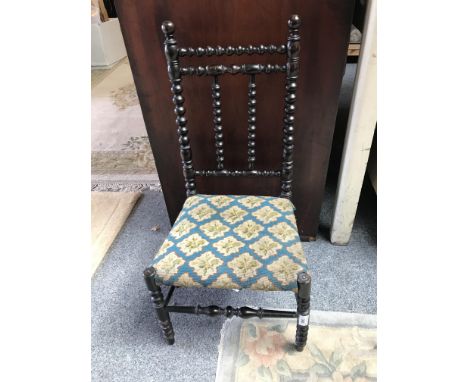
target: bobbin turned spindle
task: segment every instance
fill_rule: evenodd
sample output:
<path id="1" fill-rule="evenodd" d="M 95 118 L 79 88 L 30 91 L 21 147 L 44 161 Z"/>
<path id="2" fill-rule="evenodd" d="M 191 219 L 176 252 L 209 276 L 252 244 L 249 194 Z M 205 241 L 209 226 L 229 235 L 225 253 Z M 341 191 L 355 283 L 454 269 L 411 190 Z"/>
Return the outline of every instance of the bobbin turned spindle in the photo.
<path id="1" fill-rule="evenodd" d="M 292 15 L 288 22 L 289 33 L 287 47 L 287 52 L 288 60 L 286 66 L 286 90 L 283 126 L 283 153 L 281 183 L 281 196 L 287 198 L 291 198 L 292 194 L 293 164 L 294 134 L 294 118 L 296 95 L 299 67 L 300 37 L 298 31 L 301 22 L 298 15 Z"/>

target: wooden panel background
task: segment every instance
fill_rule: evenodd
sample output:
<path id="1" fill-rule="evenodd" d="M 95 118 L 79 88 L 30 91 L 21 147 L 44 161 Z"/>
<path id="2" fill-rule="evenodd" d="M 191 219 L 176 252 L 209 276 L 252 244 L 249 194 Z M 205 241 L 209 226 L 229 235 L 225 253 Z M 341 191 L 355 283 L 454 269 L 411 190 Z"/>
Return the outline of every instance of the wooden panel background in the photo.
<path id="1" fill-rule="evenodd" d="M 175 221 L 185 199 L 184 183 L 180 159 L 173 107 L 163 51 L 163 35 L 160 28 L 162 21 L 169 19 L 176 24 L 175 36 L 180 46 L 252 45 L 286 43 L 288 17 L 295 13 L 301 16 L 301 51 L 296 118 L 293 196 L 300 235 L 304 239 L 315 239 L 317 231 L 332 140 L 340 87 L 346 61 L 348 42 L 354 2 L 347 0 L 158 0 L 117 0 L 116 6 L 138 94 L 171 222 Z M 257 169 L 279 169 L 282 151 L 281 145 L 285 76 L 281 74 L 257 76 Z M 212 115 L 211 82 L 209 77 L 186 77 L 183 81 L 189 131 L 195 169 L 216 169 Z M 248 76 L 220 76 L 222 91 L 222 107 L 225 153 L 225 169 L 247 169 L 247 92 Z M 279 179 L 257 178 L 197 178 L 198 193 L 227 194 L 280 195 Z M 285 56 L 261 56 L 181 58 L 182 65 L 193 65 L 219 63 L 285 63 Z"/>

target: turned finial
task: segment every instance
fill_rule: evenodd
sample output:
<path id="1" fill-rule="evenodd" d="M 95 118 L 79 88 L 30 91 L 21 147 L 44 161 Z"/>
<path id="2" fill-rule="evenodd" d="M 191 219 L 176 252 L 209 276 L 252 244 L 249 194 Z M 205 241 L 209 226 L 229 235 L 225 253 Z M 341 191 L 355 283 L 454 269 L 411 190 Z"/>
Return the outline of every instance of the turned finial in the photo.
<path id="1" fill-rule="evenodd" d="M 145 278 L 152 277 L 154 276 L 156 272 L 155 271 L 154 267 L 149 267 L 145 269 L 143 273 Z"/>
<path id="2" fill-rule="evenodd" d="M 311 277 L 309 273 L 302 271 L 304 272 L 300 272 L 297 276 L 298 289 L 298 293 L 299 297 L 304 299 L 308 299 L 310 295 L 311 281 Z"/>
<path id="3" fill-rule="evenodd" d="M 297 282 L 300 283 L 310 283 L 311 279 L 311 276 L 306 272 L 300 272 L 297 276 Z"/>
<path id="4" fill-rule="evenodd" d="M 298 15 L 294 14 L 293 16 L 292 14 L 288 21 L 288 24 L 289 28 L 293 28 L 295 29 L 299 28 L 299 27 L 301 23 L 300 17 Z"/>
<path id="5" fill-rule="evenodd" d="M 163 22 L 161 28 L 163 32 L 167 35 L 172 34 L 175 32 L 175 26 L 173 22 L 169 20 L 167 20 Z"/>

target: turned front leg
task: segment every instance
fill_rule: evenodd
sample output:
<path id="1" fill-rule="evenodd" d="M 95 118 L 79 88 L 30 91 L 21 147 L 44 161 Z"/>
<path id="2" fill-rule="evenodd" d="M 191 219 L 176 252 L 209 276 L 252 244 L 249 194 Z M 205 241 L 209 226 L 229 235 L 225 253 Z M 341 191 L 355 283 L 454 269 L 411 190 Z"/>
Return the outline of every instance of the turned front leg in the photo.
<path id="1" fill-rule="evenodd" d="M 297 281 L 298 286 L 297 303 L 297 324 L 295 345 L 298 352 L 302 351 L 307 343 L 307 338 L 309 326 L 310 297 L 311 283 L 311 277 L 307 272 L 302 272 L 298 274 Z"/>
<path id="2" fill-rule="evenodd" d="M 165 308 L 164 303 L 164 297 L 161 290 L 160 286 L 156 283 L 155 276 L 155 269 L 151 267 L 144 270 L 144 276 L 147 287 L 150 292 L 152 301 L 155 307 L 159 323 L 162 330 L 166 342 L 170 345 L 175 343 L 173 327 L 170 318 L 169 314 Z"/>

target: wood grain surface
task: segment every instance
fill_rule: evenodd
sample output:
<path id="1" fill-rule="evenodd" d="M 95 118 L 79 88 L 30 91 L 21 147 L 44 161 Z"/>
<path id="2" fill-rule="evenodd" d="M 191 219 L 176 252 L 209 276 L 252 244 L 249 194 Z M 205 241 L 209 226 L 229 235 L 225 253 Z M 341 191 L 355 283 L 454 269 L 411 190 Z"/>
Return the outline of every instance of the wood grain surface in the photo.
<path id="1" fill-rule="evenodd" d="M 138 94 L 155 159 L 170 220 L 174 222 L 186 198 L 172 100 L 163 49 L 164 37 L 160 27 L 164 20 L 172 20 L 176 26 L 175 36 L 180 47 L 276 44 L 285 44 L 288 36 L 287 19 L 294 13 L 301 17 L 301 53 L 296 108 L 293 197 L 300 236 L 304 239 L 312 240 L 316 237 L 337 109 L 340 86 L 347 56 L 348 44 L 354 2 L 345 0 L 226 0 L 222 1 L 210 0 L 116 0 L 116 6 Z M 258 75 L 256 79 L 257 105 L 256 167 L 260 170 L 265 169 L 280 168 L 282 153 L 282 131 L 285 88 L 284 72 L 266 76 Z M 237 75 L 220 77 L 221 88 L 224 142 L 224 164 L 227 169 L 248 169 L 247 145 L 248 141 L 248 76 Z M 210 77 L 194 77 L 184 79 L 184 96 L 195 169 L 216 169 L 216 159 Z M 197 178 L 198 193 L 280 195 L 280 183 L 278 178 Z M 181 63 L 185 66 L 255 63 L 266 64 L 285 64 L 284 55 L 261 55 L 263 56 L 195 57 L 181 57 Z"/>

